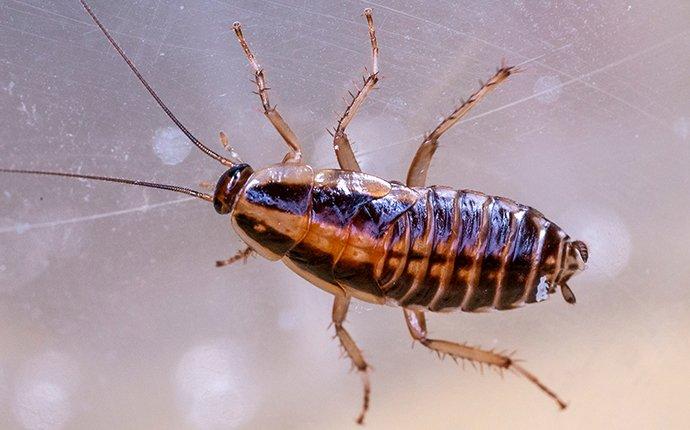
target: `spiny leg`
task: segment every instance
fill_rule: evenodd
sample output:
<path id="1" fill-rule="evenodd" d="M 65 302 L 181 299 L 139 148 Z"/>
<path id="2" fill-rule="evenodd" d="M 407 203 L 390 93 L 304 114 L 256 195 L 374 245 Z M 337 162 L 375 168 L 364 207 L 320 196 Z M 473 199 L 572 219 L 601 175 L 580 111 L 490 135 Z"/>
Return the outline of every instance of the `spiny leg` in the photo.
<path id="1" fill-rule="evenodd" d="M 349 334 L 343 326 L 344 321 L 346 317 L 350 302 L 350 296 L 343 294 L 335 297 L 332 313 L 332 321 L 341 344 L 356 369 L 362 378 L 363 386 L 363 402 L 361 411 L 356 421 L 359 424 L 363 424 L 366 413 L 369 407 L 370 395 L 370 385 L 368 373 L 369 367 L 365 360 L 361 351 Z"/>
<path id="2" fill-rule="evenodd" d="M 521 375 L 533 383 L 541 390 L 555 401 L 561 409 L 565 409 L 567 405 L 564 401 L 559 398 L 556 393 L 539 381 L 538 378 L 520 366 L 510 357 L 492 352 L 469 346 L 443 340 L 428 339 L 425 317 L 423 312 L 403 309 L 407 325 L 410 333 L 414 340 L 418 341 L 431 350 L 436 352 L 440 355 L 449 355 L 454 359 L 466 359 L 473 363 L 486 364 L 490 366 L 495 366 L 499 369 L 512 370 Z"/>
<path id="3" fill-rule="evenodd" d="M 237 252 L 236 254 L 229 258 L 224 260 L 220 260 L 216 261 L 216 267 L 223 267 L 234 263 L 241 260 L 245 263 L 250 255 L 251 255 L 253 251 L 250 247 L 246 247 L 246 248 Z"/>
<path id="4" fill-rule="evenodd" d="M 561 409 L 565 409 L 567 405 L 557 394 L 542 383 L 532 374 L 516 363 L 511 357 L 469 346 L 447 341 L 427 338 L 426 318 L 423 312 L 403 309 L 407 326 L 412 337 L 426 347 L 440 355 L 449 355 L 454 359 L 466 359 L 473 363 L 477 362 L 502 369 L 512 370 L 524 377 L 534 384 L 557 403 Z M 515 69 L 502 65 L 495 75 L 465 102 L 440 124 L 425 140 L 418 150 L 408 172 L 407 185 L 421 187 L 425 186 L 429 166 L 433 155 L 437 147 L 439 137 L 462 118 L 492 87 L 507 78 L 511 73 L 515 73 Z"/>
<path id="5" fill-rule="evenodd" d="M 285 157 L 283 162 L 293 161 L 298 163 L 301 159 L 301 148 L 297 137 L 276 109 L 269 103 L 268 92 L 269 88 L 266 85 L 264 70 L 259 66 L 244 37 L 242 31 L 240 22 L 234 22 L 233 28 L 239 42 L 250 64 L 254 70 L 255 79 L 254 81 L 257 86 L 260 99 L 266 116 L 287 144 L 289 148 L 289 152 Z"/>
<path id="6" fill-rule="evenodd" d="M 408 186 L 424 186 L 432 158 L 438 146 L 438 139 L 464 116 L 487 94 L 512 74 L 518 71 L 513 67 L 507 67 L 504 62 L 496 72 L 486 83 L 483 83 L 480 89 L 472 95 L 438 125 L 426 138 L 418 149 L 409 168 L 406 182 Z"/>
<path id="7" fill-rule="evenodd" d="M 372 51 L 372 68 L 369 76 L 363 79 L 363 86 L 358 90 L 356 94 L 349 93 L 352 99 L 339 121 L 334 133 L 334 139 L 333 144 L 337 159 L 341 169 L 355 171 L 361 171 L 360 167 L 355 156 L 345 130 L 358 111 L 373 88 L 378 81 L 378 47 L 372 13 L 372 9 L 368 8 L 363 11 L 367 21 Z"/>

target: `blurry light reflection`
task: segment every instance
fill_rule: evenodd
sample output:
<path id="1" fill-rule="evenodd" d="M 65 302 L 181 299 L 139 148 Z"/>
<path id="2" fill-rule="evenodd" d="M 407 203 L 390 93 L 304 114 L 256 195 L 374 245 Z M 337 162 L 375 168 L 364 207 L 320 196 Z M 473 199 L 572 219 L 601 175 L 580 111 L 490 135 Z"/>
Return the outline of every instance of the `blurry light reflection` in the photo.
<path id="1" fill-rule="evenodd" d="M 79 376 L 76 363 L 66 354 L 50 351 L 27 362 L 20 372 L 15 391 L 12 408 L 14 415 L 24 428 L 32 430 L 46 430 L 61 429 L 65 427 L 73 411 L 71 398 L 78 383 Z"/>
<path id="2" fill-rule="evenodd" d="M 259 398 L 255 385 L 249 375 L 243 348 L 228 341 L 217 340 L 192 347 L 182 357 L 178 363 L 175 378 L 179 406 L 188 422 L 197 428 L 210 429 L 221 429 L 236 428 L 248 422 L 255 414 Z"/>

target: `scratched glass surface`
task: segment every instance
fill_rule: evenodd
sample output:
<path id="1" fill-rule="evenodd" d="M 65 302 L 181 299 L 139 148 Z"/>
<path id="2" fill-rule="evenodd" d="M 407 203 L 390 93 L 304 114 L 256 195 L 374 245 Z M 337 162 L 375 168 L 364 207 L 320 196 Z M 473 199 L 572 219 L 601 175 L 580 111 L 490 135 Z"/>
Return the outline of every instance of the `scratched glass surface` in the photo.
<path id="1" fill-rule="evenodd" d="M 505 58 L 510 64 L 528 63 L 442 139 L 428 182 L 512 197 L 537 208 L 591 248 L 588 270 L 570 283 L 579 301 L 571 307 L 559 297 L 509 312 L 429 316 L 432 336 L 516 352 L 526 365 L 571 403 L 563 413 L 531 385 L 515 376 L 464 369 L 411 344 L 400 309 L 354 303 L 347 325 L 374 368 L 368 428 L 680 428 L 690 420 L 687 402 L 689 344 L 690 142 L 690 4 L 683 1 L 552 1 L 382 2 L 93 0 L 95 10 L 181 120 L 206 143 L 221 151 L 217 132 L 224 129 L 243 158 L 257 167 L 279 161 L 286 147 L 261 113 L 247 64 L 228 26 L 239 19 L 267 75 L 272 97 L 303 142 L 306 159 L 317 168 L 336 166 L 326 128 L 334 125 L 346 96 L 371 60 L 362 8 L 373 6 L 380 41 L 382 81 L 350 128 L 363 169 L 385 178 L 401 180 L 421 138 Z M 217 270 L 213 263 L 243 246 L 227 222 L 203 202 L 155 190 L 56 178 L 1 175 L 0 184 L 0 427 L 33 429 L 86 428 L 353 428 L 362 389 L 328 330 L 332 299 L 279 264 L 258 259 Z M 190 146 L 157 107 L 75 1 L 3 0 L 0 4 L 0 166 L 123 176 L 189 186 L 216 179 L 223 169 Z"/>

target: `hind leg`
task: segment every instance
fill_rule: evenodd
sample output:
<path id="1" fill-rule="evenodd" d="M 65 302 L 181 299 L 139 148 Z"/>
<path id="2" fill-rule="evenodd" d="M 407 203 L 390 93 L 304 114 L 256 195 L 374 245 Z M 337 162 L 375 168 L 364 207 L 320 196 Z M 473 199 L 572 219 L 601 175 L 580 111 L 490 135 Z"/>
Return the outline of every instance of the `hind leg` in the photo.
<path id="1" fill-rule="evenodd" d="M 542 383 L 532 374 L 516 363 L 511 357 L 469 346 L 443 340 L 429 339 L 427 335 L 425 316 L 423 312 L 403 309 L 407 325 L 410 333 L 414 340 L 418 341 L 426 347 L 440 355 L 448 355 L 455 359 L 467 360 L 474 363 L 484 364 L 502 369 L 511 370 L 524 377 L 535 385 L 542 391 L 556 402 L 561 409 L 565 409 L 567 405 L 564 401 L 559 398 L 556 393 L 547 387 Z"/>
<path id="2" fill-rule="evenodd" d="M 335 130 L 333 144 L 337 159 L 341 169 L 360 172 L 361 170 L 353 151 L 345 130 L 349 123 L 354 117 L 375 85 L 378 81 L 378 48 L 371 8 L 364 9 L 364 14 L 367 20 L 372 51 L 372 69 L 368 77 L 364 78 L 362 88 L 358 90 L 356 94 L 349 93 L 352 99 L 339 121 Z"/>
<path id="3" fill-rule="evenodd" d="M 495 74 L 476 92 L 470 96 L 468 100 L 464 102 L 438 125 L 425 139 L 417 151 L 409 168 L 406 182 L 408 186 L 416 186 L 421 187 L 425 184 L 431 160 L 438 146 L 438 139 L 464 116 L 487 94 L 494 89 L 496 85 L 502 82 L 509 77 L 512 73 L 516 73 L 516 69 L 502 64 Z"/>
<path id="4" fill-rule="evenodd" d="M 361 351 L 347 331 L 343 326 L 346 317 L 350 302 L 350 297 L 344 293 L 341 295 L 336 295 L 334 302 L 332 313 L 332 321 L 341 344 L 347 354 L 351 360 L 353 365 L 361 376 L 363 384 L 363 402 L 361 411 L 356 421 L 359 424 L 363 424 L 366 413 L 369 407 L 370 393 L 370 385 L 368 373 L 369 367 L 365 360 Z"/>

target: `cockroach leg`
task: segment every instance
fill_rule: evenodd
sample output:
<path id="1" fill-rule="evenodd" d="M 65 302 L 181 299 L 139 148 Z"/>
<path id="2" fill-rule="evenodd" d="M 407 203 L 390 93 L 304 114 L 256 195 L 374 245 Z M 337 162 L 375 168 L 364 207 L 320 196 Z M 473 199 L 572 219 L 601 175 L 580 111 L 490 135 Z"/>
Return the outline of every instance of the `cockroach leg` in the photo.
<path id="1" fill-rule="evenodd" d="M 220 260 L 216 261 L 216 267 L 223 267 L 234 263 L 241 260 L 245 263 L 250 255 L 251 255 L 253 251 L 250 247 L 246 247 L 246 248 L 237 252 L 236 254 L 229 258 L 224 260 Z"/>
<path id="2" fill-rule="evenodd" d="M 335 131 L 333 144 L 337 159 L 341 169 L 360 172 L 361 170 L 353 151 L 349 140 L 345 130 L 358 111 L 373 88 L 378 81 L 378 47 L 373 20 L 372 10 L 368 8 L 364 10 L 364 15 L 367 21 L 372 51 L 372 66 L 370 74 L 363 80 L 362 87 L 354 94 L 350 93 L 352 99 L 339 121 Z"/>
<path id="3" fill-rule="evenodd" d="M 432 158 L 438 146 L 438 140 L 444 133 L 458 122 L 463 117 L 487 94 L 516 71 L 514 67 L 509 67 L 503 62 L 500 67 L 496 72 L 486 83 L 482 84 L 481 88 L 473 94 L 440 123 L 425 139 L 418 149 L 408 170 L 407 181 L 407 186 L 424 186 Z"/>
<path id="4" fill-rule="evenodd" d="M 271 106 L 268 96 L 268 88 L 266 84 L 264 70 L 259 66 L 244 37 L 240 22 L 233 23 L 233 29 L 240 44 L 250 64 L 254 70 L 254 81 L 258 89 L 258 95 L 260 99 L 266 116 L 289 147 L 289 151 L 284 160 L 287 162 L 297 162 L 301 161 L 301 148 L 297 137 L 276 109 L 275 107 Z"/>
<path id="5" fill-rule="evenodd" d="M 368 372 L 369 366 L 365 360 L 361 351 L 349 334 L 343 326 L 344 321 L 346 317 L 350 302 L 350 296 L 343 294 L 335 297 L 332 313 L 332 321 L 341 344 L 356 369 L 361 376 L 363 383 L 363 402 L 361 411 L 355 422 L 363 425 L 366 413 L 369 407 L 370 393 L 370 385 Z"/>
<path id="6" fill-rule="evenodd" d="M 412 337 L 431 350 L 441 355 L 448 355 L 455 359 L 468 360 L 472 364 L 476 363 L 494 366 L 499 369 L 511 370 L 521 375 L 534 384 L 547 395 L 555 401 L 561 409 L 565 409 L 567 405 L 564 401 L 560 399 L 556 393 L 547 387 L 535 376 L 517 364 L 515 360 L 508 356 L 457 343 L 442 340 L 428 339 L 425 317 L 423 312 L 403 309 L 407 326 Z"/>

